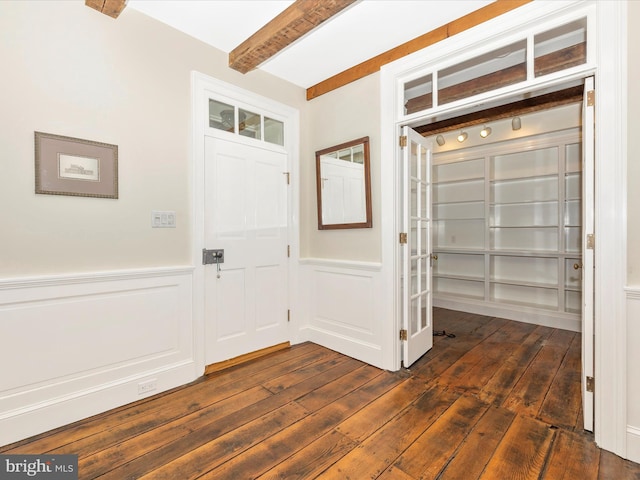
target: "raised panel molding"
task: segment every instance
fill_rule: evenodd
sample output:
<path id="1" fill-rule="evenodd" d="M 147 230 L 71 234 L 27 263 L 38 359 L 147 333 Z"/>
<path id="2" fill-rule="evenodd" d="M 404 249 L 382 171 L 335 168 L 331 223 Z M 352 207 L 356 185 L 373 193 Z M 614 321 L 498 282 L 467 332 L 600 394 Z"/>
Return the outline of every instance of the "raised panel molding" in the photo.
<path id="1" fill-rule="evenodd" d="M 640 402 L 637 401 L 640 397 L 640 377 L 635 366 L 640 365 L 640 350 L 638 347 L 640 344 L 640 286 L 636 287 L 628 287 L 625 289 L 626 295 L 626 313 L 627 320 L 626 324 L 627 354 L 627 433 L 626 439 L 627 443 L 627 459 L 640 463 Z"/>
<path id="2" fill-rule="evenodd" d="M 0 381 L 0 445 L 13 442 L 183 384 L 193 380 L 200 375 L 195 359 L 192 306 L 192 267 L 170 268 L 0 280 L 0 338 L 4 339 L 0 357 L 4 372 Z M 157 388 L 142 395 L 138 394 L 138 382 L 153 381 Z"/>
<path id="3" fill-rule="evenodd" d="M 305 286 L 304 298 L 308 301 L 303 302 L 304 311 L 300 331 L 303 340 L 311 341 L 318 344 L 378 367 L 383 368 L 382 341 L 383 322 L 379 297 L 376 293 L 380 291 L 380 264 L 374 263 L 319 259 L 306 259 L 301 262 L 301 274 L 305 280 L 301 283 Z"/>

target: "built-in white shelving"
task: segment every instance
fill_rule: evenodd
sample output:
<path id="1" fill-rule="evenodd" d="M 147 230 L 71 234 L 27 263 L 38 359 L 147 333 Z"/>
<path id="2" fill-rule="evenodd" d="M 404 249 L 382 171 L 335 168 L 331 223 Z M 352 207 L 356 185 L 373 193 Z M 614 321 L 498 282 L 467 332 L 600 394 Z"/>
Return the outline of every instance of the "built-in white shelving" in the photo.
<path id="1" fill-rule="evenodd" d="M 565 317 L 578 317 L 581 307 L 581 148 L 579 128 L 564 131 L 435 155 L 433 167 L 433 192 L 434 298 L 455 301 L 520 309 Z"/>

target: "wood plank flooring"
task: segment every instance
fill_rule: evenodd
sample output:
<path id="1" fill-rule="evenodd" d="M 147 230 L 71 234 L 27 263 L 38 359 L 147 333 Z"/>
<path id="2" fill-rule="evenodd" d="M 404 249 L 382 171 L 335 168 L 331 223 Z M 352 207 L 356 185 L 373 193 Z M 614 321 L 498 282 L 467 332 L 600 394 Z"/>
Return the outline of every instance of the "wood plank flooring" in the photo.
<path id="1" fill-rule="evenodd" d="M 441 309 L 434 309 L 434 327 L 456 336 L 434 336 L 434 347 L 409 369 L 391 373 L 307 342 L 211 375 L 185 386 L 2 448 L 0 453 L 78 453 L 80 479 L 264 479 L 383 479 L 390 480 L 443 479 L 582 479 L 640 479 L 640 466 L 596 447 L 591 434 L 583 432 L 580 402 L 580 335 L 572 332 Z"/>

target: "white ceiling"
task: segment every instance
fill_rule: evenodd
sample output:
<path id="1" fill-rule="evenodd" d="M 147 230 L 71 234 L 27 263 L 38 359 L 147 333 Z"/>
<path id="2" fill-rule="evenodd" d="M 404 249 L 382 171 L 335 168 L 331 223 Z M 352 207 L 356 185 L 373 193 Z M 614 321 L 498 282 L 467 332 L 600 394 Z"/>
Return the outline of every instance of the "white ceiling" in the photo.
<path id="1" fill-rule="evenodd" d="M 260 69 L 305 88 L 312 86 L 338 73 L 493 2 L 490 0 L 360 0 L 260 66 Z M 129 0 L 126 8 L 132 8 L 188 34 L 228 53 L 294 2 L 287 0 Z"/>

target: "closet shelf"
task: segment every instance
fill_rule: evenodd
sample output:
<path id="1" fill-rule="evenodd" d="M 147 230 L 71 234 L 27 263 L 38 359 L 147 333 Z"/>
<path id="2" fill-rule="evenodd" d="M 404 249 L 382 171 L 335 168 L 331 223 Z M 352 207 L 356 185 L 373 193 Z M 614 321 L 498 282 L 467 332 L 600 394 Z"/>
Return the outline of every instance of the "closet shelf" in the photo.
<path id="1" fill-rule="evenodd" d="M 466 183 L 474 183 L 472 182 L 480 183 L 484 183 L 484 176 L 480 176 L 476 177 L 469 177 L 465 178 L 455 179 L 440 181 L 433 179 L 433 185 L 440 185 L 444 186 L 453 184 Z"/>
<path id="2" fill-rule="evenodd" d="M 491 257 L 498 256 L 528 257 L 541 258 L 552 258 L 569 259 L 578 261 L 581 257 L 580 251 L 574 251 L 568 250 L 563 252 L 553 251 L 546 251 L 542 250 L 538 251 L 508 250 L 487 250 L 483 248 L 475 248 L 451 247 L 434 245 L 432 249 L 435 254 L 460 254 L 483 255 L 487 255 Z"/>
<path id="3" fill-rule="evenodd" d="M 567 292 L 576 292 L 581 293 L 582 290 L 581 287 L 573 286 L 569 286 L 565 285 L 564 290 Z"/>
<path id="4" fill-rule="evenodd" d="M 485 202 L 483 198 L 479 199 L 476 199 L 460 201 L 461 200 L 455 201 L 438 201 L 432 202 L 432 206 L 449 205 L 447 206 L 456 205 L 465 205 L 482 204 Z"/>
<path id="5" fill-rule="evenodd" d="M 558 179 L 558 173 L 557 173 L 541 174 L 528 175 L 516 176 L 509 176 L 501 178 L 492 178 L 488 181 L 492 184 L 505 183 L 525 182 L 529 182 L 539 180 Z"/>
<path id="6" fill-rule="evenodd" d="M 462 275 L 442 273 L 434 273 L 433 276 L 435 278 L 441 278 L 458 280 L 469 281 L 480 282 L 484 282 L 484 276 L 476 276 Z"/>
<path id="7" fill-rule="evenodd" d="M 581 260 L 580 243 L 581 172 L 572 170 L 581 167 L 578 129 L 539 137 L 482 146 L 468 152 L 467 160 L 461 157 L 461 152 L 444 152 L 436 155 L 433 176 L 444 180 L 433 184 L 433 253 L 438 255 L 434 270 L 434 293 L 440 298 L 478 301 L 488 308 L 509 305 L 520 311 L 549 312 L 573 317 L 580 308 L 580 291 L 572 265 Z"/>
<path id="8" fill-rule="evenodd" d="M 534 206 L 542 204 L 557 204 L 559 200 L 556 198 L 551 199 L 537 200 L 528 201 L 524 201 L 498 202 L 495 201 L 489 202 L 489 205 L 493 207 L 498 206 L 498 207 L 509 206 Z"/>
<path id="9" fill-rule="evenodd" d="M 546 228 L 544 229 L 553 228 L 558 228 L 558 224 L 554 224 L 538 225 L 533 224 L 531 225 L 489 225 L 488 228 L 495 229 L 501 228 L 508 229 L 529 229 Z"/>
<path id="10" fill-rule="evenodd" d="M 541 288 L 550 289 L 558 289 L 558 283 L 532 282 L 524 280 L 513 279 L 509 279 L 491 278 L 489 282 L 493 284 L 510 285 L 529 287 Z"/>

